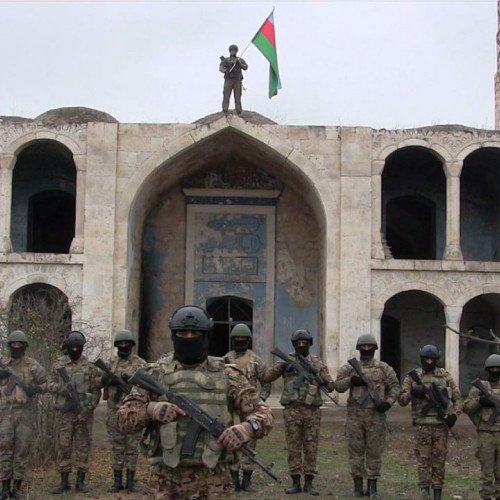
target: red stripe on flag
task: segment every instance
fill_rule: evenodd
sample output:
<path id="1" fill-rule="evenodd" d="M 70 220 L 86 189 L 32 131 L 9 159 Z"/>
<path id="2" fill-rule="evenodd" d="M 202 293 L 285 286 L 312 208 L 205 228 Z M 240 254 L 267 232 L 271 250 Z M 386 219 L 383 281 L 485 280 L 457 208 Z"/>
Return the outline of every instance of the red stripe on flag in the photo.
<path id="1" fill-rule="evenodd" d="M 273 47 L 276 47 L 274 26 L 268 18 L 262 26 L 261 31 L 264 36 L 269 40 Z"/>

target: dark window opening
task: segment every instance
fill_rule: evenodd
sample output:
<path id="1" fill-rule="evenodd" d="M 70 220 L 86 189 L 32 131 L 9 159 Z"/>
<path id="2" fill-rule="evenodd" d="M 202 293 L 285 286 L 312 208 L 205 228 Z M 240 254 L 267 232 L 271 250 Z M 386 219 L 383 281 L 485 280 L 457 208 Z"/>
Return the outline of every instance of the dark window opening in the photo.
<path id="1" fill-rule="evenodd" d="M 391 316 L 383 315 L 381 321 L 381 346 L 380 359 L 390 365 L 395 371 L 399 380 L 401 375 L 400 352 L 401 352 L 400 339 L 400 322 Z"/>

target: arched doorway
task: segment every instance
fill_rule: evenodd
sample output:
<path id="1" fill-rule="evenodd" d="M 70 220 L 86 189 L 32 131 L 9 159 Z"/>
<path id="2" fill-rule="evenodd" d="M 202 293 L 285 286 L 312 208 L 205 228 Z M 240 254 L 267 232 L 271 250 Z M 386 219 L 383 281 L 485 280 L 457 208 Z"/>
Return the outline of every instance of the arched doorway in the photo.
<path id="1" fill-rule="evenodd" d="M 383 315 L 381 319 L 381 351 L 380 356 L 382 360 L 387 360 L 402 377 L 413 368 L 420 366 L 419 350 L 423 345 L 430 344 L 436 345 L 441 352 L 440 366 L 444 366 L 445 360 L 445 333 L 444 329 L 445 319 L 443 304 L 435 297 L 429 293 L 417 290 L 409 290 L 397 294 L 390 298 L 385 304 Z"/>
<path id="2" fill-rule="evenodd" d="M 392 256 L 396 259 L 440 259 L 444 252 L 446 236 L 446 180 L 441 161 L 435 153 L 422 147 L 411 146 L 396 150 L 387 158 L 382 175 L 382 229 Z"/>

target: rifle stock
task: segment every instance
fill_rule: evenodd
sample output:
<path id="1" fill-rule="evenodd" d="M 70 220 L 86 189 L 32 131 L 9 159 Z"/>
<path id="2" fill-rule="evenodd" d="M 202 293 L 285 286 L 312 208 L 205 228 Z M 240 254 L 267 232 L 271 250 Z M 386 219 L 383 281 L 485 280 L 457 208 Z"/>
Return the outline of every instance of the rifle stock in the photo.
<path id="1" fill-rule="evenodd" d="M 131 386 L 126 382 L 122 378 L 111 371 L 111 370 L 102 359 L 98 358 L 94 363 L 94 365 L 105 373 L 110 379 L 109 385 L 114 385 L 118 388 L 113 397 L 113 402 L 118 403 L 124 394 L 128 394 L 131 390 Z"/>
<path id="2" fill-rule="evenodd" d="M 81 404 L 81 400 L 80 396 L 73 385 L 65 367 L 55 369 L 65 384 L 69 392 L 69 396 L 67 396 L 67 400 L 61 410 L 62 413 L 66 413 L 73 412 L 78 413 L 82 410 Z"/>
<path id="3" fill-rule="evenodd" d="M 497 418 L 500 413 L 500 401 L 490 393 L 488 391 L 486 387 L 478 377 L 471 384 L 476 387 L 481 393 L 483 395 L 494 405 L 492 413 L 488 421 L 490 424 L 494 424 Z"/>
<path id="4" fill-rule="evenodd" d="M 219 420 L 211 416 L 202 409 L 197 403 L 185 396 L 168 390 L 163 387 L 144 370 L 140 368 L 129 378 L 129 383 L 139 387 L 158 396 L 166 396 L 167 400 L 182 409 L 190 419 L 197 424 L 196 429 L 191 421 L 188 427 L 191 431 L 191 436 L 193 432 L 199 433 L 203 428 L 217 440 L 227 427 Z M 257 465 L 269 476 L 281 484 L 281 480 L 272 469 L 273 465 L 268 466 L 262 462 L 250 448 L 245 444 L 238 450 L 249 458 L 253 462 Z M 191 452 L 191 443 L 186 448 L 182 446 L 181 454 L 187 454 Z M 195 439 L 194 444 L 197 444 Z"/>

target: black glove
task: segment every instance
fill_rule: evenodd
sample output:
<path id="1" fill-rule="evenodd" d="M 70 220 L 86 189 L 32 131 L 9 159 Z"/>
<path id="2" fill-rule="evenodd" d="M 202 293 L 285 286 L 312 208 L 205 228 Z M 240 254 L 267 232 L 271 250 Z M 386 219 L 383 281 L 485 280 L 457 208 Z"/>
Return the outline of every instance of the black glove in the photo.
<path id="1" fill-rule="evenodd" d="M 490 400 L 490 398 L 484 395 L 481 395 L 479 399 L 479 402 L 481 406 L 486 407 L 494 407 L 494 403 Z"/>
<path id="2" fill-rule="evenodd" d="M 0 369 L 0 380 L 4 379 L 9 377 L 10 373 L 6 370 L 4 369 Z"/>
<path id="3" fill-rule="evenodd" d="M 383 401 L 376 406 L 376 410 L 380 413 L 384 413 L 390 409 L 391 407 L 390 403 L 386 401 Z"/>
<path id="4" fill-rule="evenodd" d="M 350 378 L 350 385 L 353 386 L 365 386 L 365 384 L 362 379 L 359 375 L 352 375 Z"/>
<path id="5" fill-rule="evenodd" d="M 32 397 L 39 393 L 43 392 L 42 388 L 40 385 L 32 384 L 26 384 L 23 388 L 23 389 L 27 396 L 31 398 Z"/>
<path id="6" fill-rule="evenodd" d="M 416 398 L 425 398 L 426 390 L 426 389 L 424 385 L 414 383 L 412 386 L 411 391 L 411 395 L 415 397 Z"/>
<path id="7" fill-rule="evenodd" d="M 452 428 L 455 424 L 457 420 L 457 416 L 454 414 L 448 414 L 444 419 L 445 424 L 449 427 L 447 428 Z"/>

